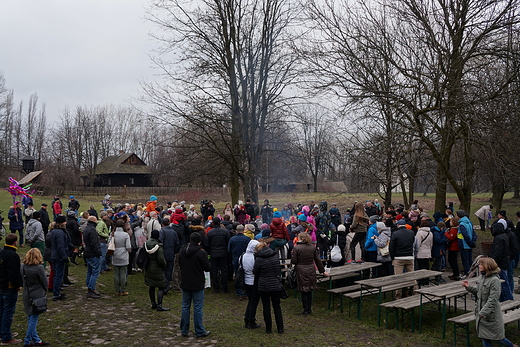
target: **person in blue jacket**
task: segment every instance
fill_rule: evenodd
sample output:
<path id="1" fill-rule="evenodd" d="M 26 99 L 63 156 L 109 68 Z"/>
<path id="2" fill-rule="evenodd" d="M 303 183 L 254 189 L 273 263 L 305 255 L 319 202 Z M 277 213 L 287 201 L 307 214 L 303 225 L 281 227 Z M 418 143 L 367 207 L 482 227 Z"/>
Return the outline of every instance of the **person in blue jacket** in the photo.
<path id="1" fill-rule="evenodd" d="M 377 246 L 373 240 L 379 235 L 377 228 L 377 223 L 380 219 L 378 215 L 372 215 L 369 220 L 369 225 L 366 238 L 365 245 L 365 255 L 366 253 L 365 261 L 372 262 L 377 262 Z M 377 268 L 373 268 L 372 277 L 378 277 L 377 273 Z"/>
<path id="2" fill-rule="evenodd" d="M 439 221 L 436 226 L 431 227 L 431 231 L 433 235 L 433 240 L 432 253 L 433 263 L 432 270 L 437 271 L 442 271 L 445 263 L 446 246 L 447 240 L 445 234 L 446 229 L 446 225 L 443 221 Z M 437 279 L 439 282 L 443 283 L 445 282 L 440 275 Z"/>
<path id="3" fill-rule="evenodd" d="M 24 241 L 23 234 L 24 224 L 22 210 L 21 206 L 21 202 L 15 202 L 8 212 L 9 225 L 11 233 L 15 233 L 18 232 L 20 236 L 19 243 L 20 247 L 24 247 Z"/>
<path id="4" fill-rule="evenodd" d="M 473 260 L 472 257 L 472 248 L 474 248 L 476 244 L 477 235 L 473 228 L 473 224 L 466 215 L 465 210 L 458 210 L 456 215 L 460 218 L 459 221 L 459 227 L 457 236 L 459 240 L 459 245 L 464 274 L 468 274 Z"/>

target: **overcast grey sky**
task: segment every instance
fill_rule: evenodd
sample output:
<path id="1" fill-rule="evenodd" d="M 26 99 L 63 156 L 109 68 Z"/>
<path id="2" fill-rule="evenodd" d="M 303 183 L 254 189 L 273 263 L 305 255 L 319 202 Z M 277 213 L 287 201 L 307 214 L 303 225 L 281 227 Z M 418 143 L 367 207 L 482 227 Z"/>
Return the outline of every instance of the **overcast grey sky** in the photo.
<path id="1" fill-rule="evenodd" d="M 16 103 L 22 100 L 26 106 L 31 94 L 38 93 L 39 103 L 45 102 L 48 120 L 56 120 L 59 112 L 67 105 L 72 108 L 78 105 L 103 105 L 107 104 L 124 105 L 139 94 L 139 81 L 143 79 L 151 81 L 154 73 L 148 55 L 156 44 L 147 35 L 154 27 L 144 19 L 146 0 L 0 0 L 0 67 L 6 80 L 6 87 L 14 90 Z"/>

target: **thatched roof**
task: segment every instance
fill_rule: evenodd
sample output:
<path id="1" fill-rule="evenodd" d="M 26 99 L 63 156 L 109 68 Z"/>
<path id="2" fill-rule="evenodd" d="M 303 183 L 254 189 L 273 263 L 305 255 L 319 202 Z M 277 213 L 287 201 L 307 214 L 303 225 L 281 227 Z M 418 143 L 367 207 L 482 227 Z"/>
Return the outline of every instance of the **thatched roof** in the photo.
<path id="1" fill-rule="evenodd" d="M 25 176 L 19 181 L 18 180 L 19 185 L 25 185 L 29 183 L 35 178 L 43 172 L 41 171 L 34 171 L 32 172 L 31 172 Z"/>
<path id="2" fill-rule="evenodd" d="M 151 168 L 146 165 L 139 157 L 133 153 L 124 153 L 119 155 L 111 156 L 107 157 L 100 162 L 95 169 L 95 175 L 120 174 L 151 174 Z"/>

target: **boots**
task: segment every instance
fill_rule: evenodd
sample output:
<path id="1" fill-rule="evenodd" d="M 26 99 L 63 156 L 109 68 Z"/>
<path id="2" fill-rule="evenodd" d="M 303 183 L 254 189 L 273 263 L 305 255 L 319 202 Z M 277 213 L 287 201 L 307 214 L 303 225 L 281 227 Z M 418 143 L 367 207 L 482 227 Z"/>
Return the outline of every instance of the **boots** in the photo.
<path id="1" fill-rule="evenodd" d="M 245 325 L 244 327 L 248 329 L 255 329 L 260 327 L 260 325 L 255 322 L 257 321 L 250 321 L 246 319 L 244 319 Z"/>
<path id="2" fill-rule="evenodd" d="M 76 264 L 74 265 L 78 265 L 80 264 L 76 262 L 76 258 L 78 253 L 74 252 L 71 258 L 71 263 Z"/>
<path id="3" fill-rule="evenodd" d="M 87 292 L 86 297 L 89 298 L 97 299 L 101 298 L 101 294 L 96 291 L 89 288 Z"/>
<path id="4" fill-rule="evenodd" d="M 163 307 L 162 305 L 164 293 L 163 290 L 159 290 L 157 294 L 157 311 L 168 311 L 171 309 Z"/>

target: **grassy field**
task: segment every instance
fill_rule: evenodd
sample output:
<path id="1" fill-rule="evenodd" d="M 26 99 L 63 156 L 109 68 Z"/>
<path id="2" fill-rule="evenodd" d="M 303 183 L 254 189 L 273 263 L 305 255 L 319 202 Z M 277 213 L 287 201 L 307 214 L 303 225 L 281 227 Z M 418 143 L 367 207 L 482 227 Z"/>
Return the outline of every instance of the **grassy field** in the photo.
<path id="1" fill-rule="evenodd" d="M 422 333 L 412 333 L 409 317 L 403 331 L 396 331 L 391 318 L 390 329 L 377 326 L 375 302 L 365 302 L 361 321 L 355 318 L 355 311 L 351 318 L 348 313 L 340 313 L 338 308 L 328 311 L 325 286 L 315 292 L 312 315 L 307 317 L 298 315 L 301 311 L 301 304 L 295 296 L 283 301 L 282 308 L 284 316 L 285 334 L 266 334 L 263 329 L 262 308 L 260 304 L 256 320 L 262 325 L 261 329 L 251 330 L 243 328 L 243 318 L 246 302 L 237 301 L 231 281 L 229 294 L 215 294 L 210 290 L 206 290 L 204 324 L 212 333 L 207 339 L 195 339 L 192 332 L 189 339 L 181 338 L 179 328 L 181 297 L 180 293 L 169 292 L 163 305 L 172 309 L 167 312 L 152 311 L 149 306 L 148 289 L 144 284 L 142 272 L 129 276 L 128 285 L 129 297 L 115 296 L 112 275 L 111 271 L 101 275 L 98 281 L 98 289 L 103 295 L 102 300 L 86 299 L 85 270 L 82 258 L 79 266 L 70 265 L 70 275 L 76 283 L 65 290 L 70 300 L 49 303 L 49 310 L 41 316 L 38 330 L 42 338 L 56 346 L 83 346 L 96 344 L 116 346 L 138 345 L 143 346 L 205 345 L 210 346 L 270 346 L 277 347 L 281 344 L 303 346 L 452 346 L 452 327 L 448 326 L 446 340 L 441 339 L 440 324 L 441 314 L 437 310 L 425 314 Z M 274 194 L 266 196 L 274 206 L 281 208 L 286 202 L 301 203 L 324 200 L 337 203 L 342 211 L 356 200 L 362 201 L 376 196 L 337 194 L 310 194 Z M 20 298 L 18 302 L 12 330 L 24 335 L 26 327 L 26 319 Z M 7 218 L 7 210 L 12 201 L 7 192 L 0 191 L 0 209 L 4 210 L 3 216 Z M 83 209 L 93 202 L 97 208 L 101 208 L 100 197 L 78 197 Z M 520 207 L 520 201 L 506 200 L 504 206 L 511 218 Z M 506 330 L 507 337 L 514 342 L 520 341 L 520 333 L 512 323 Z M 474 210 L 486 203 L 489 196 L 475 196 Z M 50 203 L 52 196 L 35 197 L 35 204 L 38 208 L 42 202 Z M 426 206 L 433 201 L 433 196 L 419 197 L 420 203 Z M 488 233 L 479 232 L 479 240 L 492 239 Z M 474 333 L 471 340 L 472 346 L 482 345 Z M 225 201 L 216 201 L 217 211 L 224 207 Z M 127 202 L 114 197 L 115 204 Z M 18 252 L 23 255 L 28 248 L 22 248 Z M 173 198 L 159 196 L 160 201 Z M 464 342 L 461 334 L 458 341 Z M 474 326 L 469 329 L 474 332 Z"/>

